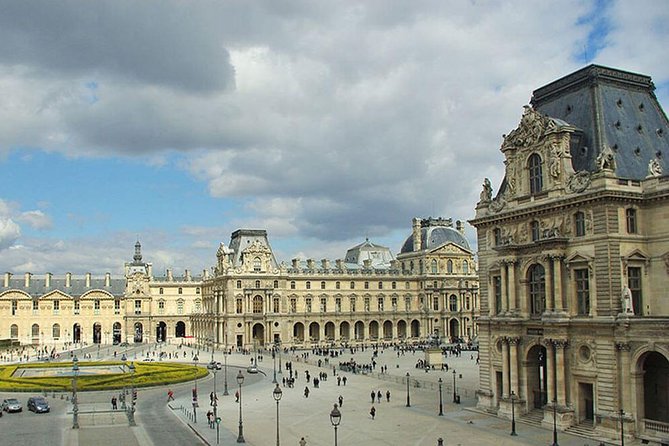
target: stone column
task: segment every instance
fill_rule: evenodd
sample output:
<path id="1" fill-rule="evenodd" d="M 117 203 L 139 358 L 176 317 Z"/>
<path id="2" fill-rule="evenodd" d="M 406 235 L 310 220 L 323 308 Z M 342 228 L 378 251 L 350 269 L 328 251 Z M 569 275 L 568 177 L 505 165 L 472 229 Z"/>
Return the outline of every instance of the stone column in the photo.
<path id="1" fill-rule="evenodd" d="M 549 311 L 551 312 L 555 309 L 554 303 L 553 272 L 551 267 L 551 263 L 549 260 L 546 264 L 546 269 L 545 273 L 546 283 L 545 289 L 546 295 L 546 307 L 543 312 Z M 545 258 L 550 260 L 549 255 Z"/>
<path id="2" fill-rule="evenodd" d="M 566 340 L 555 340 L 556 360 L 556 389 L 558 406 L 566 407 L 566 384 L 565 355 L 565 350 L 568 344 Z"/>
<path id="3" fill-rule="evenodd" d="M 512 314 L 516 312 L 516 294 L 515 271 L 515 259 L 508 262 L 508 288 L 509 310 Z"/>
<path id="4" fill-rule="evenodd" d="M 547 378 L 547 398 L 549 402 L 553 401 L 556 397 L 555 392 L 555 361 L 554 350 L 555 352 L 554 344 L 552 340 L 546 340 L 544 344 L 546 349 L 546 356 Z"/>
<path id="5" fill-rule="evenodd" d="M 563 312 L 562 293 L 562 258 L 559 256 L 552 257 L 553 262 L 554 284 L 554 294 L 555 312 Z"/>
<path id="6" fill-rule="evenodd" d="M 507 338 L 502 338 L 502 384 L 502 398 L 505 399 L 509 397 L 509 389 L 510 385 L 509 374 L 509 344 Z"/>
<path id="7" fill-rule="evenodd" d="M 630 355 L 631 347 L 629 343 L 623 342 L 616 342 L 616 348 L 619 352 L 620 364 L 620 371 L 619 394 L 622 401 L 619 401 L 619 408 L 623 409 L 625 413 L 631 413 L 632 401 L 632 384 L 630 365 Z"/>
<path id="8" fill-rule="evenodd" d="M 502 306 L 501 313 L 506 313 L 508 310 L 507 279 L 507 274 L 506 265 L 503 261 L 501 268 L 500 274 L 501 280 L 501 298 Z"/>
<path id="9" fill-rule="evenodd" d="M 519 375 L 518 352 L 518 347 L 520 343 L 520 337 L 513 337 L 509 338 L 510 354 L 510 390 L 516 394 L 514 395 L 520 395 L 519 390 Z"/>

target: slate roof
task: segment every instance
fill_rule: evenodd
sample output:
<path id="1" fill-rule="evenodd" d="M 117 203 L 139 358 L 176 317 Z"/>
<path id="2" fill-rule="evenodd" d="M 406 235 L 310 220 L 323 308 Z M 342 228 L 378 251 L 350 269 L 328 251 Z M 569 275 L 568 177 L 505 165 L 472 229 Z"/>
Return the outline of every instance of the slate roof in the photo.
<path id="1" fill-rule="evenodd" d="M 69 287 L 65 287 L 65 278 L 58 278 L 52 277 L 50 286 L 46 288 L 46 278 L 41 278 L 31 277 L 29 286 L 25 288 L 25 280 L 22 275 L 10 278 L 9 283 L 9 287 L 4 287 L 4 280 L 0 280 L 0 293 L 10 290 L 17 290 L 25 292 L 33 297 L 38 297 L 56 290 L 71 296 L 80 296 L 92 290 L 104 290 L 115 296 L 123 296 L 125 292 L 126 282 L 125 278 L 110 279 L 110 286 L 106 287 L 104 278 L 91 278 L 90 282 L 90 286 L 87 287 L 84 278 L 72 278 Z"/>
<path id="2" fill-rule="evenodd" d="M 421 250 L 428 250 L 433 249 L 451 242 L 469 251 L 471 251 L 470 245 L 464 236 L 457 230 L 451 227 L 441 226 L 430 226 L 421 228 Z M 413 233 L 406 240 L 401 249 L 401 253 L 406 253 L 413 252 Z"/>
<path id="3" fill-rule="evenodd" d="M 665 175 L 669 172 L 669 121 L 654 93 L 655 87 L 649 76 L 597 65 L 590 65 L 534 91 L 531 103 L 535 110 L 554 118 L 563 120 L 583 131 L 583 137 L 570 148 L 575 171 L 585 170 L 592 172 L 596 171 L 595 159 L 607 145 L 613 149 L 616 159 L 616 175 L 621 178 L 643 180 L 648 174 L 648 165 L 651 159 L 658 158 Z"/>

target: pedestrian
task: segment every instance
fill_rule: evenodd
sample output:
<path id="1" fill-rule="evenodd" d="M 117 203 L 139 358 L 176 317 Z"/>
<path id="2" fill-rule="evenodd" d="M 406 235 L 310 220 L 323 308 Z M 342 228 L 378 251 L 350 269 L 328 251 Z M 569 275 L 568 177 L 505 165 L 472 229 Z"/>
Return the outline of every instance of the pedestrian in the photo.
<path id="1" fill-rule="evenodd" d="M 337 385 L 340 386 L 341 384 L 341 376 L 338 376 L 337 379 Z"/>
<path id="2" fill-rule="evenodd" d="M 390 398 L 391 394 L 389 390 L 387 390 L 386 395 L 387 402 L 390 402 Z"/>
<path id="3" fill-rule="evenodd" d="M 382 395 L 380 389 L 377 393 L 377 403 L 380 403 L 381 401 Z"/>
<path id="4" fill-rule="evenodd" d="M 299 446 L 306 446 L 307 443 L 304 437 L 301 437 L 301 440 L 299 442 Z"/>
<path id="5" fill-rule="evenodd" d="M 308 398 L 309 394 L 309 390 L 308 386 L 305 386 L 304 393 L 305 398 Z"/>
<path id="6" fill-rule="evenodd" d="M 174 395 L 172 390 L 170 388 L 167 393 L 168 396 L 167 401 L 169 402 L 174 400 Z"/>
<path id="7" fill-rule="evenodd" d="M 208 421 L 208 425 L 211 429 L 212 427 L 212 420 L 213 414 L 210 409 L 206 414 L 206 416 Z"/>
<path id="8" fill-rule="evenodd" d="M 373 390 L 371 393 L 371 403 L 373 404 L 375 401 L 376 394 Z"/>
<path id="9" fill-rule="evenodd" d="M 375 418 L 376 410 L 374 406 L 372 406 L 370 410 L 370 414 L 373 421 Z"/>
<path id="10" fill-rule="evenodd" d="M 239 393 L 238 389 L 235 393 L 236 403 L 240 402 L 239 401 Z"/>
<path id="11" fill-rule="evenodd" d="M 339 407 L 343 407 L 343 396 L 341 395 L 340 394 L 338 398 L 339 406 Z"/>
<path id="12" fill-rule="evenodd" d="M 342 379 L 344 387 L 345 386 L 346 386 L 347 381 L 347 377 L 345 375 Z"/>
<path id="13" fill-rule="evenodd" d="M 117 410 L 117 400 L 116 396 L 112 396 L 111 401 L 112 408 L 113 410 Z"/>

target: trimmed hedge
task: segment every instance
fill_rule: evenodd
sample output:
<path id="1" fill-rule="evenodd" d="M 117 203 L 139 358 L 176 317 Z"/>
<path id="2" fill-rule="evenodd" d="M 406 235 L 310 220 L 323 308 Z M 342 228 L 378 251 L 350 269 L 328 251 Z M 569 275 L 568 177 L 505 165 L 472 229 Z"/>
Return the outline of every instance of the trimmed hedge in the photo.
<path id="1" fill-rule="evenodd" d="M 13 376 L 17 369 L 36 368 L 72 368 L 73 362 L 13 364 L 0 367 L 0 391 L 72 391 L 72 376 L 18 377 Z M 209 372 L 205 367 L 197 367 L 188 364 L 164 362 L 134 362 L 135 367 L 134 380 L 134 387 L 143 387 L 158 386 L 189 381 L 207 376 Z M 119 389 L 132 386 L 132 379 L 129 372 L 98 375 L 79 375 L 77 379 L 77 391 L 93 391 Z M 79 361 L 80 371 L 86 367 L 109 366 L 121 366 L 123 362 L 115 361 L 93 362 Z"/>

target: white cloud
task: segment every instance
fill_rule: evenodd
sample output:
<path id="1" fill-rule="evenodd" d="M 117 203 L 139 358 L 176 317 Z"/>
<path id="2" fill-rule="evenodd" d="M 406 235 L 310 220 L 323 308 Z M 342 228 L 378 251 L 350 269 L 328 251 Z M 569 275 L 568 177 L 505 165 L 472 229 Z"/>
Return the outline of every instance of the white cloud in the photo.
<path id="1" fill-rule="evenodd" d="M 22 212 L 17 218 L 18 221 L 27 223 L 29 225 L 33 228 L 38 230 L 51 229 L 52 227 L 52 221 L 50 217 L 39 210 L 33 210 L 31 211 Z"/>
<path id="2" fill-rule="evenodd" d="M 21 234 L 20 228 L 12 219 L 0 216 L 0 251 L 10 247 L 18 240 Z"/>

